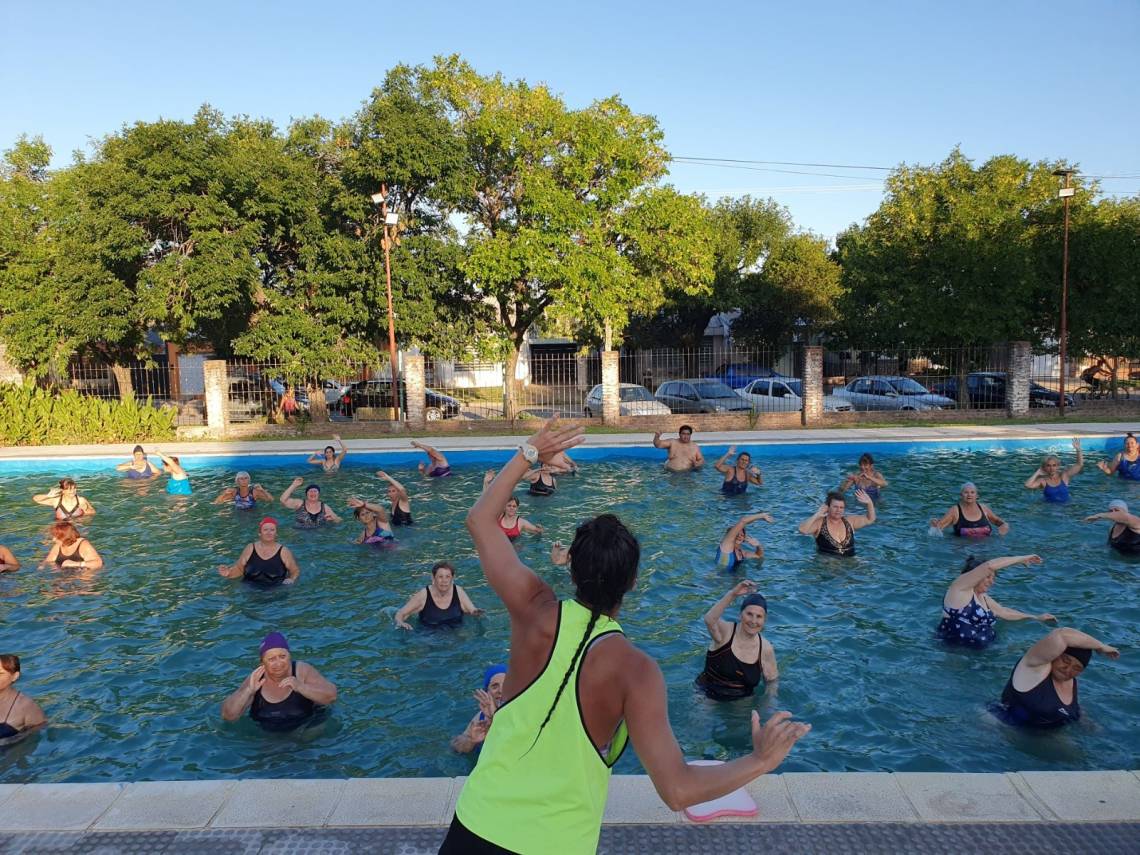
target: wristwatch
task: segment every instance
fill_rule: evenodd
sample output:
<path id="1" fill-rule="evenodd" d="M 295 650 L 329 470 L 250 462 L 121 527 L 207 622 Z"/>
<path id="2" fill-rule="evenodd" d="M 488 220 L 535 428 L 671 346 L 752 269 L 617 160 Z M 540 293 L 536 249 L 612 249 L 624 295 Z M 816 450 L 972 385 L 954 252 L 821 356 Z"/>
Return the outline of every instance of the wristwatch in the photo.
<path id="1" fill-rule="evenodd" d="M 526 461 L 530 464 L 534 464 L 538 459 L 538 450 L 528 442 L 524 442 L 518 446 L 519 451 L 522 453 Z"/>

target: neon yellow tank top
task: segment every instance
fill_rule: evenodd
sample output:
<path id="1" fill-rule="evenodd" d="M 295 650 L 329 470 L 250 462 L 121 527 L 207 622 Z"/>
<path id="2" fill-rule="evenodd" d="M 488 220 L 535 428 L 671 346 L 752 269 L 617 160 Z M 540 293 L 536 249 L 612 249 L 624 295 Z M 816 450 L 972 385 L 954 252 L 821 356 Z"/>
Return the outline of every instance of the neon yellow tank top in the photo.
<path id="1" fill-rule="evenodd" d="M 617 622 L 604 615 L 599 618 L 537 743 L 535 739 L 589 622 L 590 611 L 572 600 L 561 601 L 558 629 L 549 662 L 533 683 L 497 711 L 476 766 L 466 782 L 455 808 L 462 825 L 479 837 L 515 852 L 572 855 L 596 852 L 612 767 L 627 745 L 626 723 L 620 723 L 606 756 L 601 756 L 584 728 L 577 700 L 577 674 L 591 642 L 604 635 L 623 632 Z"/>

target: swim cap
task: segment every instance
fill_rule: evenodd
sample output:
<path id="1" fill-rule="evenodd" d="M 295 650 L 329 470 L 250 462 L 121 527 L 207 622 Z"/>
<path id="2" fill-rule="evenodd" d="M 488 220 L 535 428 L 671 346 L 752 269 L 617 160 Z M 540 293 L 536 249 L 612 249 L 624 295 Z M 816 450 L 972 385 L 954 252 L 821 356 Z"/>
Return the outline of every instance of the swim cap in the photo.
<path id="1" fill-rule="evenodd" d="M 309 490 L 316 489 L 319 494 L 321 490 L 320 486 L 314 483 L 310 483 L 305 489 L 306 494 Z"/>
<path id="2" fill-rule="evenodd" d="M 259 649 L 259 656 L 264 656 L 266 652 L 272 649 L 279 649 L 290 650 L 289 645 L 284 635 L 279 632 L 275 631 L 269 633 L 262 642 Z"/>
<path id="3" fill-rule="evenodd" d="M 484 691 L 488 690 L 492 679 L 497 675 L 507 673 L 507 667 L 502 664 L 495 664 L 485 668 L 483 686 Z"/>
<path id="4" fill-rule="evenodd" d="M 244 477 L 248 479 L 251 477 L 249 473 L 243 470 L 236 473 L 235 476 L 235 484 L 240 478 Z"/>
<path id="5" fill-rule="evenodd" d="M 1064 655 L 1068 655 L 1080 661 L 1083 667 L 1087 667 L 1091 658 L 1092 650 L 1085 648 L 1067 647 L 1064 651 Z"/>
<path id="6" fill-rule="evenodd" d="M 977 490 L 976 485 L 972 482 L 964 482 L 960 488 L 960 492 L 964 491 L 968 488 L 972 488 Z"/>
<path id="7" fill-rule="evenodd" d="M 1122 500 L 1117 499 L 1110 502 L 1108 506 L 1110 510 L 1118 510 L 1128 513 L 1128 504 Z"/>
<path id="8" fill-rule="evenodd" d="M 276 519 L 270 516 L 265 516 L 260 522 L 258 526 L 259 530 L 262 527 L 267 524 L 272 524 L 277 527 L 278 523 Z"/>
<path id="9" fill-rule="evenodd" d="M 765 597 L 758 593 L 754 593 L 746 597 L 742 602 L 740 608 L 741 614 L 748 606 L 759 606 L 763 608 L 766 614 L 768 610 L 767 602 Z"/>
<path id="10" fill-rule="evenodd" d="M 971 571 L 986 562 L 982 559 L 971 555 L 966 558 L 964 567 L 960 574 L 962 575 Z"/>

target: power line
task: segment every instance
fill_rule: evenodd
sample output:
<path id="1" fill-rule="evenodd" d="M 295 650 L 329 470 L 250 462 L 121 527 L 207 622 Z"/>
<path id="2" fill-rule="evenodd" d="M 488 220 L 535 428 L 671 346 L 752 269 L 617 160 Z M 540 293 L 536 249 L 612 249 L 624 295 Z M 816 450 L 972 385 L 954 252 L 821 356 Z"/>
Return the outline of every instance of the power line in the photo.
<path id="1" fill-rule="evenodd" d="M 756 160 L 725 158 L 690 156 L 679 156 L 674 156 L 673 160 L 691 160 L 730 163 L 787 166 L 826 168 L 859 169 L 881 171 L 892 171 L 894 167 L 868 166 L 823 163 L 793 162 Z"/>
<path id="2" fill-rule="evenodd" d="M 680 165 L 706 166 L 759 172 L 828 177 L 868 181 L 882 181 L 886 179 L 875 176 L 867 176 L 810 171 L 781 169 L 764 167 L 747 166 L 724 162 L 717 163 L 711 162 L 703 162 L 690 159 L 673 158 L 672 160 Z"/>

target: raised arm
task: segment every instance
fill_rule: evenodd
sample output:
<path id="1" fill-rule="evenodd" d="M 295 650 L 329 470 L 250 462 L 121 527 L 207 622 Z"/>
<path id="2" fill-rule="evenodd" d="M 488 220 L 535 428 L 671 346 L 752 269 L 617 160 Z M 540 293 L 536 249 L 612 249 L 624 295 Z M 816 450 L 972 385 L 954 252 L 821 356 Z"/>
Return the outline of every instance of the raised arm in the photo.
<path id="1" fill-rule="evenodd" d="M 1097 466 L 1105 475 L 1112 475 L 1117 469 L 1122 458 L 1122 454 L 1118 454 L 1114 456 L 1110 462 L 1104 460 L 1098 461 Z"/>
<path id="2" fill-rule="evenodd" d="M 1069 647 L 1092 650 L 1112 658 L 1116 658 L 1120 655 L 1116 649 L 1081 631 L 1066 627 L 1062 627 L 1054 630 L 1034 644 L 1023 657 L 1022 663 L 1029 667 L 1039 667 L 1048 665 L 1065 651 Z"/>
<path id="3" fill-rule="evenodd" d="M 655 431 L 654 434 L 652 443 L 655 448 L 664 449 L 671 448 L 672 440 L 661 440 L 661 431 Z"/>
<path id="4" fill-rule="evenodd" d="M 335 459 L 338 464 L 342 463 L 348 451 L 346 446 L 338 434 L 333 434 L 333 439 L 338 445 L 340 450 L 335 457 Z"/>
<path id="5" fill-rule="evenodd" d="M 1122 510 L 1113 509 L 1106 512 L 1102 512 L 1091 515 L 1085 518 L 1086 522 L 1098 520 L 1107 520 L 1124 525 L 1133 532 L 1140 533 L 1140 516 L 1134 515 Z"/>
<path id="6" fill-rule="evenodd" d="M 282 505 L 292 510 L 300 508 L 304 503 L 303 499 L 290 498 L 293 492 L 304 483 L 304 478 L 296 477 L 281 495 L 279 500 Z"/>
<path id="7" fill-rule="evenodd" d="M 33 502 L 40 505 L 53 506 L 57 503 L 61 494 L 60 488 L 56 487 L 43 494 L 37 494 L 32 497 Z"/>
<path id="8" fill-rule="evenodd" d="M 556 602 L 552 589 L 520 561 L 518 554 L 498 523 L 498 517 L 516 485 L 530 467 L 520 450 L 503 467 L 467 514 L 466 526 L 475 544 L 481 564 L 488 582 L 507 607 L 512 619 L 530 617 L 538 609 L 546 608 Z M 547 460 L 556 453 L 579 444 L 584 437 L 581 427 L 560 427 L 553 419 L 527 442 L 538 451 L 539 460 Z"/>
<path id="9" fill-rule="evenodd" d="M 1084 460 L 1083 452 L 1079 438 L 1074 438 L 1072 444 L 1076 454 L 1076 462 L 1065 469 L 1064 474 L 1066 478 L 1071 478 L 1079 473 L 1083 470 Z"/>
<path id="10" fill-rule="evenodd" d="M 727 460 L 735 453 L 735 446 L 730 446 L 726 452 L 713 464 L 716 471 L 726 475 L 734 469 L 727 464 Z"/>
<path id="11" fill-rule="evenodd" d="M 764 512 L 760 512 L 743 516 L 730 528 L 722 538 L 720 545 L 721 549 L 727 552 L 735 547 L 735 539 L 746 526 L 751 523 L 759 520 L 763 520 L 769 523 L 775 522 L 773 518 L 769 513 Z"/>
<path id="12" fill-rule="evenodd" d="M 254 484 L 251 488 L 251 493 L 256 500 L 272 502 L 274 501 L 273 495 L 266 490 L 259 484 Z"/>
<path id="13" fill-rule="evenodd" d="M 386 473 L 386 472 L 382 470 L 376 472 L 376 476 L 386 481 L 394 487 L 398 492 L 400 500 L 406 500 L 410 498 L 404 485 Z"/>
<path id="14" fill-rule="evenodd" d="M 754 592 L 756 588 L 755 583 L 749 580 L 743 580 L 732 588 L 705 613 L 703 620 L 714 643 L 721 645 L 727 642 L 731 636 L 733 627 L 731 623 L 722 619 L 723 613 L 737 597 L 746 596 Z"/>
<path id="15" fill-rule="evenodd" d="M 798 527 L 798 532 L 801 534 L 814 537 L 818 534 L 824 518 L 827 513 L 827 505 L 824 504 L 811 516 L 803 521 Z"/>
<path id="16" fill-rule="evenodd" d="M 974 588 L 992 572 L 995 573 L 1010 566 L 1021 564 L 1028 566 L 1043 563 L 1041 557 L 1035 554 L 1003 557 L 991 559 L 980 564 L 969 571 L 958 576 L 950 585 L 950 592 L 962 595 L 972 594 Z"/>
<path id="17" fill-rule="evenodd" d="M 1029 489 L 1039 489 L 1044 487 L 1046 483 L 1046 480 L 1040 467 L 1038 467 L 1032 475 L 1025 481 L 1024 486 Z"/>
<path id="18" fill-rule="evenodd" d="M 864 490 L 860 489 L 855 491 L 855 497 L 864 507 L 864 514 L 848 516 L 848 521 L 853 530 L 861 528 L 874 523 L 877 519 L 875 506 L 873 501 Z"/>
<path id="19" fill-rule="evenodd" d="M 265 681 L 265 666 L 258 666 L 241 685 L 238 689 L 229 695 L 223 702 L 221 708 L 222 718 L 226 721 L 234 721 L 241 717 L 250 706 L 254 697 Z"/>

